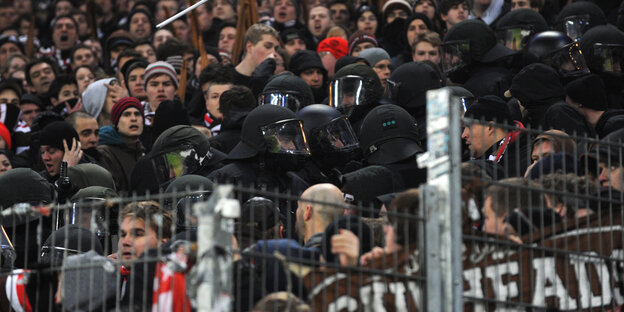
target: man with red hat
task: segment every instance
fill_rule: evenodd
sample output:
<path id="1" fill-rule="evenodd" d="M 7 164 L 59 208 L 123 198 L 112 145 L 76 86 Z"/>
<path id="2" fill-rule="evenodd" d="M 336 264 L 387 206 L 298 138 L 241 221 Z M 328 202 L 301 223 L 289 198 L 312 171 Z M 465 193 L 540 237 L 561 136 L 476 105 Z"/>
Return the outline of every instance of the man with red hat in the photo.
<path id="1" fill-rule="evenodd" d="M 336 61 L 342 57 L 347 55 L 349 51 L 348 47 L 348 43 L 345 39 L 338 37 L 331 37 L 327 38 L 320 42 L 317 48 L 317 52 L 321 58 L 323 65 L 327 71 L 329 79 L 332 79 L 334 75 L 334 69 Z"/>

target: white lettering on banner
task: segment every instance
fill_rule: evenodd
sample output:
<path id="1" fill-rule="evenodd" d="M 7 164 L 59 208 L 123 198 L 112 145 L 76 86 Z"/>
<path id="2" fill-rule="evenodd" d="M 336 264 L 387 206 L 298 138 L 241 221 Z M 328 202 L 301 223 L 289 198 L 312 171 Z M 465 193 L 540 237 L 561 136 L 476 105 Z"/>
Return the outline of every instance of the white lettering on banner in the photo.
<path id="1" fill-rule="evenodd" d="M 395 283 L 389 283 L 388 287 L 390 291 L 395 297 L 394 296 L 395 310 L 393 311 L 400 312 L 406 312 L 408 311 L 406 298 L 405 295 L 406 289 L 403 283 L 399 282 Z"/>
<path id="2" fill-rule="evenodd" d="M 552 256 L 547 258 L 541 258 L 533 259 L 533 266 L 536 272 L 535 275 L 535 286 L 532 304 L 539 307 L 545 307 L 546 303 L 545 298 L 555 296 L 559 299 L 559 307 L 564 310 L 576 309 L 576 301 L 570 297 L 567 290 L 555 270 L 555 260 Z"/>
<path id="3" fill-rule="evenodd" d="M 614 298 L 617 305 L 624 304 L 624 297 L 622 296 L 620 287 L 622 280 L 620 274 L 624 274 L 624 261 L 611 261 L 611 272 L 613 272 L 611 283 L 613 291 Z M 624 260 L 624 250 L 613 250 L 610 256 L 611 259 L 619 259 Z"/>
<path id="4" fill-rule="evenodd" d="M 463 292 L 463 295 L 476 298 L 484 298 L 484 296 L 481 282 L 482 276 L 481 268 L 479 267 L 468 269 L 463 271 L 464 279 L 468 282 L 469 288 Z M 483 303 L 475 301 L 473 311 L 478 312 L 484 312 L 485 310 Z"/>
<path id="5" fill-rule="evenodd" d="M 344 295 L 346 296 L 341 296 L 334 301 L 329 304 L 328 307 L 328 312 L 337 312 L 341 311 L 346 308 L 348 312 L 350 312 L 357 311 L 358 305 L 358 301 L 355 299 L 349 296 Z"/>
<path id="6" fill-rule="evenodd" d="M 610 275 L 606 266 L 603 261 L 592 261 L 588 263 L 587 261 L 580 261 L 580 259 L 572 259 L 571 262 L 574 268 L 577 277 L 580 295 L 581 308 L 585 309 L 586 308 L 602 306 L 609 303 L 612 297 L 609 282 L 609 277 Z M 594 266 L 601 285 L 601 295 L 595 296 L 592 291 L 589 274 L 587 267 L 590 263 Z M 597 256 L 597 253 L 593 252 L 588 252 L 584 254 L 592 256 Z"/>
<path id="7" fill-rule="evenodd" d="M 418 311 L 422 311 L 423 304 L 422 303 L 422 293 L 420 288 L 415 282 L 411 281 L 409 282 L 408 283 L 408 287 L 410 292 L 412 296 L 412 298 Z"/>
<path id="8" fill-rule="evenodd" d="M 519 272 L 518 262 L 508 262 L 486 267 L 486 277 L 492 280 L 494 295 L 495 293 L 496 300 L 502 301 L 506 301 L 519 295 L 518 287 L 517 283 L 513 281 L 508 284 L 504 284 L 503 279 L 503 275 L 517 275 Z M 511 311 L 498 306 L 496 311 Z"/>
<path id="9" fill-rule="evenodd" d="M 383 297 L 387 291 L 386 283 L 378 281 L 373 281 L 371 284 L 361 287 L 360 292 L 360 298 L 362 302 L 363 311 L 368 312 L 385 312 L 386 310 L 383 304 Z"/>

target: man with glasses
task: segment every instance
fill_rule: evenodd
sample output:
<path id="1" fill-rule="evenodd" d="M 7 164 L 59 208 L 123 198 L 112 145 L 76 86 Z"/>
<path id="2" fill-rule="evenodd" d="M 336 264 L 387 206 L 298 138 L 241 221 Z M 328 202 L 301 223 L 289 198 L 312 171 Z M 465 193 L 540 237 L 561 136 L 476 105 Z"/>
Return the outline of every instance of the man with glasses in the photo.
<path id="1" fill-rule="evenodd" d="M 38 53 L 41 56 L 48 56 L 56 59 L 61 70 L 66 70 L 70 67 L 71 61 L 71 52 L 78 41 L 78 25 L 71 15 L 59 15 L 56 19 L 52 27 L 52 34 L 53 46 L 46 48 L 41 48 Z"/>

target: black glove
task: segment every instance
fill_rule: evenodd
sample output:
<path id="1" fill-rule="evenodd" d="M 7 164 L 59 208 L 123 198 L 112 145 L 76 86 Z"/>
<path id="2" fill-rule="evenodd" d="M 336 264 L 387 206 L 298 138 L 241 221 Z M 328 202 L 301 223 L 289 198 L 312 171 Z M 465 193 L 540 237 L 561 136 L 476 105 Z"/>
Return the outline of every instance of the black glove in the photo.
<path id="1" fill-rule="evenodd" d="M 269 57 L 259 64 L 253 72 L 251 76 L 253 78 L 267 77 L 266 78 L 273 76 L 274 73 L 276 68 L 276 62 L 274 58 Z"/>

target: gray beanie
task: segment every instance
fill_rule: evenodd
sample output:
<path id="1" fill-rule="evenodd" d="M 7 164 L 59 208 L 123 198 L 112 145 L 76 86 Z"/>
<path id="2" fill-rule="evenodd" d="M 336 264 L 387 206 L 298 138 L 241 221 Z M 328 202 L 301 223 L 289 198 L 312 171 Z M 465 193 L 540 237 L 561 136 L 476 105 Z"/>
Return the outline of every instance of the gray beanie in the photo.
<path id="1" fill-rule="evenodd" d="M 360 52 L 358 56 L 359 57 L 363 58 L 369 63 L 371 67 L 373 67 L 379 62 L 385 59 L 390 60 L 390 56 L 389 55 L 384 49 L 375 47 L 377 48 L 372 48 L 366 49 Z"/>
<path id="2" fill-rule="evenodd" d="M 105 84 L 109 84 L 116 78 L 104 78 L 91 83 L 83 93 L 82 96 L 83 109 L 89 114 L 97 119 L 102 110 L 104 106 L 106 97 L 108 90 Z"/>
<path id="3" fill-rule="evenodd" d="M 158 61 L 153 63 L 152 63 L 147 66 L 144 75 L 144 86 L 148 86 L 147 85 L 150 79 L 159 75 L 163 74 L 169 76 L 173 81 L 177 90 L 179 81 L 178 80 L 176 71 L 174 67 L 170 64 L 166 62 L 162 61 Z"/>
<path id="4" fill-rule="evenodd" d="M 63 302 L 64 308 L 70 311 L 91 311 L 100 310 L 104 303 L 111 299 L 115 299 L 117 288 L 117 279 L 116 274 L 118 270 L 116 265 L 111 260 L 104 256 L 103 257 L 92 250 L 86 253 L 67 257 L 63 262 L 63 273 L 61 278 Z"/>

